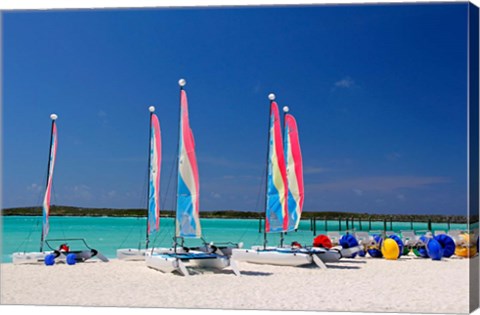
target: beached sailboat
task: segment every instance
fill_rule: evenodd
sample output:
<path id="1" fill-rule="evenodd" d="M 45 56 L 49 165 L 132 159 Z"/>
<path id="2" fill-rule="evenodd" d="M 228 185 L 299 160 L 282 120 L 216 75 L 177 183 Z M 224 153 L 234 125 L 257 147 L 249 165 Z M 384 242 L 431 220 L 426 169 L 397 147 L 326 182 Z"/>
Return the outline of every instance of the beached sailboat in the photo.
<path id="1" fill-rule="evenodd" d="M 160 182 L 162 149 L 161 140 L 161 132 L 159 120 L 156 114 L 154 114 L 155 109 L 154 105 L 149 107 L 150 115 L 149 150 L 149 168 L 148 197 L 147 214 L 146 235 L 145 248 L 137 248 L 117 249 L 117 258 L 121 260 L 144 260 L 146 251 L 148 251 L 150 240 L 150 235 L 159 230 L 160 216 Z"/>
<path id="2" fill-rule="evenodd" d="M 45 256 L 51 253 L 51 251 L 44 251 L 44 240 L 48 234 L 49 228 L 50 195 L 56 156 L 57 146 L 57 129 L 55 121 L 59 117 L 55 114 L 51 114 L 50 117 L 52 121 L 51 125 L 50 146 L 47 174 L 47 178 L 46 189 L 42 206 L 43 210 L 42 221 L 42 226 L 40 246 L 40 252 L 17 252 L 12 254 L 12 260 L 14 264 L 38 263 L 45 261 Z"/>
<path id="3" fill-rule="evenodd" d="M 179 80 L 180 90 L 180 117 L 178 147 L 177 172 L 177 191 L 174 244 L 172 248 L 150 250 L 146 252 L 145 259 L 147 266 L 165 272 L 177 271 L 186 276 L 190 275 L 186 266 L 202 268 L 217 269 L 223 269 L 230 266 L 236 275 L 240 275 L 237 266 L 228 256 L 216 253 L 189 249 L 183 246 L 183 242 L 185 238 L 201 238 L 202 235 L 199 214 L 199 199 L 200 195 L 199 186 L 199 177 L 195 151 L 195 143 L 189 120 L 187 95 L 184 87 L 186 83 L 184 79 Z"/>
<path id="4" fill-rule="evenodd" d="M 323 262 L 336 262 L 346 253 L 344 249 L 329 249 L 321 247 L 315 247 L 285 246 L 283 236 L 285 232 L 291 232 L 297 230 L 300 221 L 304 200 L 303 171 L 303 165 L 296 120 L 293 115 L 288 114 L 289 109 L 286 105 L 283 109 L 284 113 L 284 137 L 283 148 L 279 113 L 274 94 L 270 94 L 270 119 L 267 182 L 266 194 L 264 246 L 254 246 L 250 249 L 234 249 L 232 257 L 237 260 L 253 263 L 296 266 L 314 263 L 321 268 L 326 268 Z M 280 232 L 280 247 L 267 247 L 267 233 Z"/>
<path id="5" fill-rule="evenodd" d="M 323 262 L 310 252 L 292 247 L 283 247 L 283 233 L 295 230 L 298 226 L 298 220 L 300 219 L 303 202 L 303 177 L 297 132 L 292 133 L 293 137 L 288 136 L 285 143 L 288 147 L 284 151 L 278 106 L 275 100 L 275 94 L 269 94 L 270 106 L 267 163 L 267 175 L 265 206 L 264 244 L 260 246 L 254 246 L 250 249 L 232 249 L 232 256 L 235 260 L 263 264 L 296 266 L 310 264 L 314 262 L 324 268 Z M 281 233 L 281 242 L 280 247 L 267 247 L 267 233 Z M 289 170 L 292 189 L 288 189 L 288 178 L 285 157 L 290 158 Z M 290 114 L 287 128 L 296 127 L 295 121 Z"/>
<path id="6" fill-rule="evenodd" d="M 288 196 L 287 198 L 289 222 L 287 232 L 297 231 L 303 209 L 304 197 L 303 172 L 303 164 L 298 131 L 296 120 L 293 115 L 289 114 L 289 107 L 283 106 L 284 116 L 284 144 L 287 175 Z M 310 252 L 319 258 L 324 262 L 337 262 L 343 257 L 348 257 L 360 250 L 360 247 L 343 248 L 341 247 L 329 248 L 314 246 L 296 249 L 301 251 Z M 283 248 L 283 239 L 281 246 Z"/>
<path id="7" fill-rule="evenodd" d="M 52 121 L 51 126 L 49 157 L 48 161 L 47 172 L 46 188 L 42 207 L 43 211 L 42 218 L 42 228 L 41 233 L 40 248 L 39 252 L 17 252 L 12 254 L 12 262 L 15 264 L 27 264 L 44 263 L 47 265 L 53 265 L 56 261 L 64 261 L 71 264 L 89 259 L 95 256 L 103 261 L 108 261 L 108 259 L 96 250 L 88 246 L 84 239 L 53 239 L 47 240 L 50 225 L 49 222 L 51 194 L 58 142 L 56 121 L 58 117 L 56 114 L 51 114 L 50 117 Z M 66 241 L 82 241 L 86 250 L 78 250 L 74 251 L 67 245 Z M 58 248 L 53 245 L 60 241 L 60 245 Z M 44 250 L 45 244 L 50 250 Z"/>

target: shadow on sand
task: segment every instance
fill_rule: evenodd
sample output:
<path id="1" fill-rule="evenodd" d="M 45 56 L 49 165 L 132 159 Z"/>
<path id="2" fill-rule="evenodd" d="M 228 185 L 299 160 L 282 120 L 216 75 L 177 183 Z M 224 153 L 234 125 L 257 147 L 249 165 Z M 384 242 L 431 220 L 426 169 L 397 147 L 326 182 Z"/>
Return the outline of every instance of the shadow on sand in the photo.
<path id="1" fill-rule="evenodd" d="M 211 274 L 220 274 L 231 275 L 231 276 L 235 277 L 235 273 L 231 270 L 201 269 L 192 269 L 188 268 L 191 277 L 192 276 Z M 240 270 L 241 276 L 270 276 L 274 274 L 270 272 L 248 271 Z M 183 276 L 181 274 L 176 271 L 173 273 L 179 276 Z"/>

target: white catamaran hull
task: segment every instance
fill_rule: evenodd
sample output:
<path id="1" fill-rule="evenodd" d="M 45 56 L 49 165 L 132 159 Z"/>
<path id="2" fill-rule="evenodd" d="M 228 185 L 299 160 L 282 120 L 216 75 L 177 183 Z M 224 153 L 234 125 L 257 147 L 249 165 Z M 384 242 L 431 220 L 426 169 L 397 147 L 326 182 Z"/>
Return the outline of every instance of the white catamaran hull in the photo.
<path id="1" fill-rule="evenodd" d="M 176 258 L 172 256 L 160 254 L 153 254 L 148 251 L 145 255 L 145 260 L 147 267 L 158 270 L 165 273 L 170 273 L 180 269 L 181 261 Z"/>
<path id="2" fill-rule="evenodd" d="M 43 264 L 46 256 L 52 252 L 17 252 L 12 254 L 12 260 L 13 264 Z"/>
<path id="3" fill-rule="evenodd" d="M 138 261 L 145 260 L 145 256 L 146 250 L 144 249 L 118 249 L 117 252 L 117 259 L 125 261 Z"/>
<path id="4" fill-rule="evenodd" d="M 313 247 L 305 250 L 314 254 L 318 257 L 325 263 L 333 263 L 338 262 L 341 258 L 345 257 L 349 257 L 354 254 L 362 250 L 362 247 L 358 246 L 350 248 L 343 248 L 339 246 L 337 247 L 333 247 L 332 249 L 328 249 L 319 247 Z"/>
<path id="5" fill-rule="evenodd" d="M 117 252 L 117 259 L 125 261 L 141 261 L 145 260 L 146 251 L 147 252 L 152 252 L 152 250 L 150 249 L 118 249 Z M 153 252 L 158 254 L 168 252 L 161 249 L 154 249 Z"/>
<path id="6" fill-rule="evenodd" d="M 346 249 L 338 248 L 328 249 L 319 247 L 294 249 L 290 248 L 280 248 L 270 247 L 264 248 L 260 246 L 255 246 L 250 249 L 233 249 L 232 254 L 232 258 L 238 261 L 242 261 L 259 264 L 266 264 L 288 266 L 299 266 L 314 263 L 313 255 L 319 258 L 324 263 L 331 263 L 338 262 L 343 257 L 350 255 L 359 251 L 362 247 L 357 247 Z"/>
<path id="7" fill-rule="evenodd" d="M 12 254 L 12 260 L 13 264 L 44 264 L 46 256 L 51 254 L 55 256 L 55 262 L 60 263 L 67 263 L 67 254 L 74 254 L 76 262 L 83 262 L 94 257 L 96 257 L 102 261 L 108 262 L 107 258 L 97 251 L 93 250 L 83 250 L 85 251 L 63 252 L 58 251 L 46 252 L 20 252 Z"/>
<path id="8" fill-rule="evenodd" d="M 217 258 L 213 259 L 198 259 L 190 260 L 188 266 L 191 266 L 196 268 L 205 269 L 214 269 L 221 270 L 226 268 L 230 266 L 230 261 L 227 257 L 223 257 L 219 256 Z"/>
<path id="9" fill-rule="evenodd" d="M 231 266 L 235 274 L 240 275 L 237 267 L 228 257 L 205 253 L 196 251 L 192 251 L 180 253 L 178 250 L 176 254 L 171 251 L 161 253 L 156 253 L 146 252 L 145 259 L 146 265 L 151 268 L 167 273 L 177 271 L 186 276 L 190 274 L 186 268 L 187 267 L 206 269 L 214 269 L 221 270 Z"/>
<path id="10" fill-rule="evenodd" d="M 319 258 L 325 263 L 331 263 L 338 262 L 342 257 L 340 250 L 331 249 L 319 248 L 313 248 L 309 250 Z"/>
<path id="11" fill-rule="evenodd" d="M 269 248 L 265 249 L 255 249 L 232 249 L 232 259 L 237 261 L 241 261 L 258 264 L 266 264 L 286 266 L 299 266 L 303 265 L 312 264 L 313 260 L 311 255 L 303 252 L 279 249 L 278 250 Z"/>

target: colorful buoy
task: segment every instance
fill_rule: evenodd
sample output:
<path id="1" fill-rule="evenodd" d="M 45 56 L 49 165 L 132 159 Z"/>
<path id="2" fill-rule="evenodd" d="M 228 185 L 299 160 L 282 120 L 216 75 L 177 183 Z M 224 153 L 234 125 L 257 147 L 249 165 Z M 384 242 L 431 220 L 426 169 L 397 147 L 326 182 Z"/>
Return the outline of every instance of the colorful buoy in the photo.
<path id="1" fill-rule="evenodd" d="M 329 249 L 333 246 L 331 241 L 329 237 L 325 235 L 321 234 L 321 235 L 316 236 L 314 240 L 313 241 L 313 246 L 316 247 L 323 247 Z"/>
<path id="2" fill-rule="evenodd" d="M 400 254 L 400 250 L 399 246 L 395 240 L 390 238 L 388 238 L 382 241 L 381 251 L 384 258 L 388 260 L 396 260 L 398 259 Z"/>
<path id="3" fill-rule="evenodd" d="M 373 236 L 375 244 L 374 246 L 370 246 L 367 251 L 370 256 L 374 258 L 380 258 L 382 257 L 382 253 L 380 249 L 382 244 L 382 239 L 381 235 L 375 235 Z"/>
<path id="4" fill-rule="evenodd" d="M 350 248 L 358 246 L 358 241 L 354 236 L 350 234 L 346 234 L 340 238 L 339 243 L 343 248 Z M 357 254 L 358 253 L 355 253 L 345 258 L 354 258 Z"/>
<path id="5" fill-rule="evenodd" d="M 434 239 L 438 242 L 439 242 L 443 249 L 443 257 L 449 258 L 450 257 L 455 253 L 456 246 L 454 240 L 449 236 L 445 234 L 441 234 L 434 237 Z"/>
<path id="6" fill-rule="evenodd" d="M 471 244 L 470 241 L 470 236 L 466 233 L 462 233 L 461 235 L 460 233 L 461 242 L 456 246 L 455 253 L 456 256 L 467 258 L 475 256 L 477 252 L 477 246 L 474 245 L 476 244 Z"/>

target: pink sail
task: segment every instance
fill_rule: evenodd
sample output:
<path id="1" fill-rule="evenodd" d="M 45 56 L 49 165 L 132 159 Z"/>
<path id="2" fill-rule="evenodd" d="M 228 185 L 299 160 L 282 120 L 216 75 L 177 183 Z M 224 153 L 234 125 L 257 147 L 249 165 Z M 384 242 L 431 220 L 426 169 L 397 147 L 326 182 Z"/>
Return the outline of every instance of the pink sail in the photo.
<path id="1" fill-rule="evenodd" d="M 176 236 L 185 237 L 197 238 L 201 236 L 201 229 L 199 215 L 199 179 L 197 163 L 195 151 L 195 144 L 193 134 L 189 123 L 188 104 L 186 92 L 182 89 L 181 92 L 181 113 L 178 164 L 177 208 L 176 217 Z"/>
<path id="2" fill-rule="evenodd" d="M 276 232 L 285 232 L 288 227 L 287 202 L 287 186 L 286 169 L 279 112 L 276 101 L 271 101 L 269 137 L 270 141 L 269 145 L 268 162 L 267 191 L 266 210 L 266 223 L 265 228 L 267 233 Z"/>
<path id="3" fill-rule="evenodd" d="M 148 216 L 148 223 L 147 230 L 149 234 L 159 230 L 160 214 L 160 185 L 161 163 L 162 146 L 161 145 L 161 135 L 160 124 L 157 116 L 152 113 L 151 116 L 150 152 L 149 181 L 149 193 Z"/>
<path id="4" fill-rule="evenodd" d="M 48 169 L 47 182 L 46 190 L 43 203 L 43 221 L 42 240 L 46 239 L 49 231 L 49 220 L 50 204 L 53 175 L 56 157 L 58 139 L 57 138 L 57 130 L 55 120 L 52 121 L 51 141 L 49 161 Z"/>
<path id="5" fill-rule="evenodd" d="M 292 115 L 286 113 L 285 118 L 285 154 L 287 169 L 288 195 L 288 214 L 289 218 L 288 231 L 292 231 L 297 229 L 299 224 L 303 207 L 304 199 L 303 169 L 302 158 L 296 121 Z"/>

